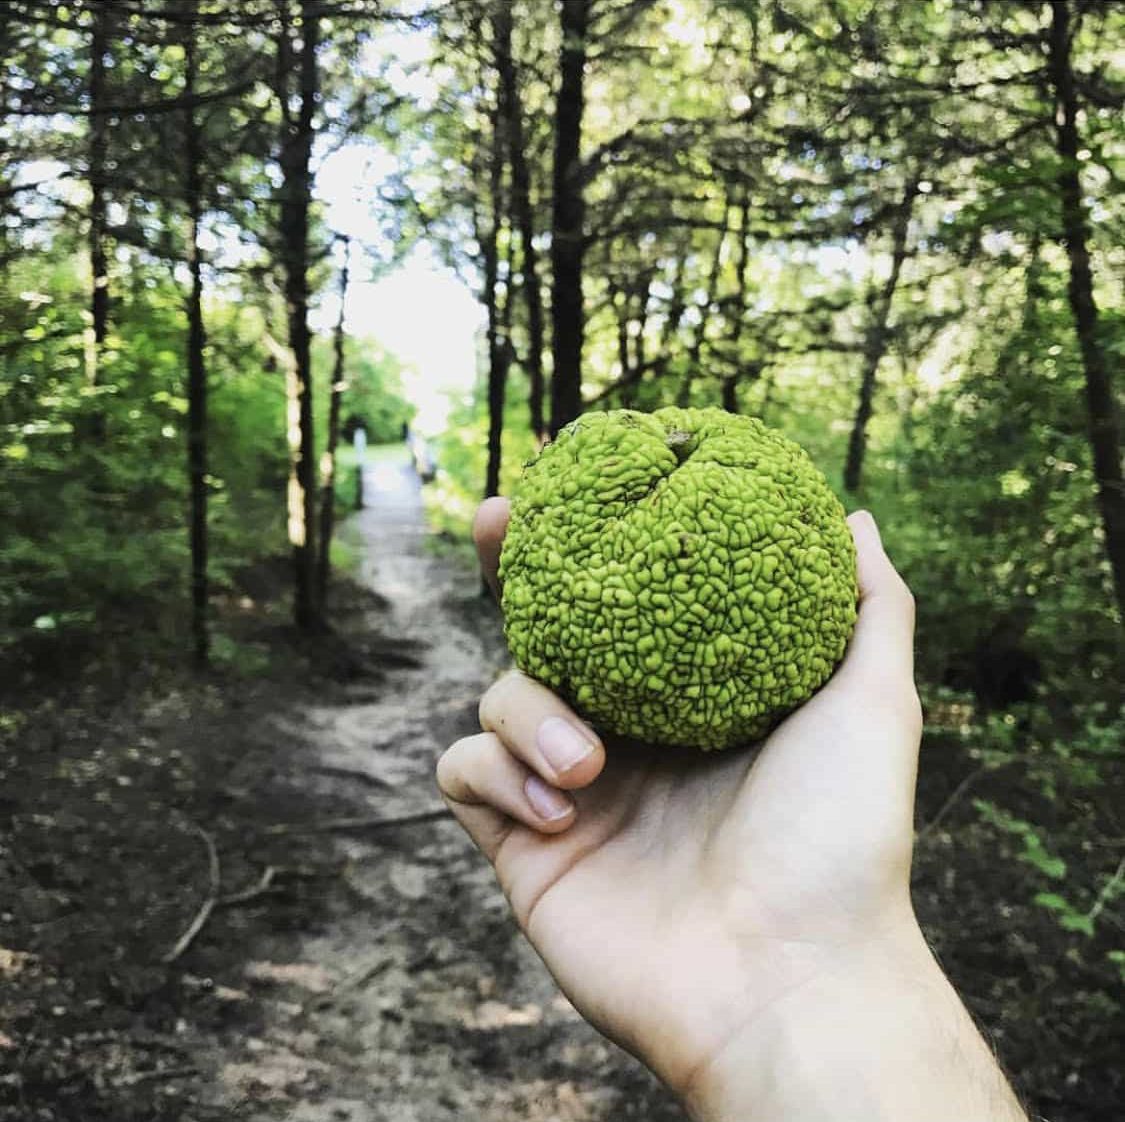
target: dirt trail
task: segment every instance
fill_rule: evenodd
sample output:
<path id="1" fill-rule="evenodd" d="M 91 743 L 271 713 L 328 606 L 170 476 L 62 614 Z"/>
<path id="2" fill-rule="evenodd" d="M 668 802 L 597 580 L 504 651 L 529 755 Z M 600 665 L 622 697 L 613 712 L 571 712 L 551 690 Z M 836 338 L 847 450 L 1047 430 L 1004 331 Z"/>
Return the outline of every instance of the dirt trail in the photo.
<path id="1" fill-rule="evenodd" d="M 439 1122 L 456 1119 L 509 1120 L 681 1119 L 683 1115 L 637 1063 L 608 1044 L 578 1018 L 514 925 L 488 868 L 452 820 L 443 820 L 386 831 L 325 834 L 344 871 L 326 894 L 318 930 L 256 941 L 242 979 L 213 979 L 239 991 L 233 1001 L 254 1004 L 259 1021 L 251 1036 L 232 1031 L 225 1041 L 200 1042 L 214 1077 L 197 1102 L 203 1111 L 240 1119 L 290 1119 L 294 1122 Z M 439 807 L 433 780 L 435 759 L 451 740 L 474 729 L 476 700 L 506 659 L 498 618 L 476 595 L 471 576 L 428 549 L 419 484 L 404 463 L 379 463 L 365 473 L 368 507 L 344 528 L 350 543 L 362 551 L 361 580 L 389 602 L 378 626 L 415 656 L 420 666 L 392 670 L 376 698 L 310 708 L 299 717 L 276 718 L 264 733 L 306 744 L 285 784 L 354 801 L 354 813 L 393 818 Z"/>

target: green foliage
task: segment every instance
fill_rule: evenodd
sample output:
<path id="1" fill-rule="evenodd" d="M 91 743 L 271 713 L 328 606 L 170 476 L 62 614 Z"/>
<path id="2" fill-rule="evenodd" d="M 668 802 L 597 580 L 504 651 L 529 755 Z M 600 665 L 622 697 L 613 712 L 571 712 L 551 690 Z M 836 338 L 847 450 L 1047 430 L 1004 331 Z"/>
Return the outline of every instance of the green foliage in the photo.
<path id="1" fill-rule="evenodd" d="M 184 326 L 182 291 L 158 272 L 137 268 L 132 297 L 117 304 L 96 387 L 87 384 L 82 326 L 83 270 L 72 258 L 37 257 L 20 264 L 9 274 L 3 339 L 4 370 L 0 383 L 0 456 L 5 478 L 5 530 L 0 552 L 0 653 L 10 653 L 32 640 L 37 649 L 127 613 L 182 619 L 186 612 L 188 564 Z M 212 580 L 219 589 L 246 563 L 286 548 L 284 499 L 287 471 L 284 382 L 262 343 L 262 317 L 252 310 L 216 299 L 206 307 L 209 375 L 208 480 Z M 353 409 L 376 435 L 396 439 L 411 410 L 400 395 L 398 363 L 373 343 L 358 340 L 350 345 L 345 411 Z M 343 517 L 354 504 L 355 467 L 344 462 L 337 481 L 338 517 Z M 324 343 L 316 355 L 318 403 L 326 402 L 331 353 Z M 221 642 L 215 657 L 226 659 Z"/>
<path id="2" fill-rule="evenodd" d="M 1065 877 L 1067 869 L 1065 861 L 1049 852 L 1040 836 L 1030 824 L 998 808 L 992 803 L 978 798 L 973 804 L 984 821 L 1001 830 L 1020 838 L 1024 844 L 1019 859 L 1028 863 L 1048 878 L 1061 879 Z"/>
<path id="3" fill-rule="evenodd" d="M 476 392 L 453 406 L 447 428 L 434 442 L 437 466 L 437 479 L 424 492 L 428 517 L 434 530 L 466 539 L 476 507 L 483 497 L 487 460 L 487 414 L 481 407 L 484 396 L 483 383 Z M 525 382 L 516 379 L 510 384 L 505 408 L 500 485 L 500 494 L 509 494 L 519 477 L 523 467 L 535 454 L 535 441 L 529 427 Z"/>
<path id="4" fill-rule="evenodd" d="M 363 425 L 370 444 L 394 443 L 401 440 L 403 426 L 412 420 L 416 409 L 403 396 L 403 368 L 398 358 L 372 339 L 360 337 L 345 340 L 345 387 L 341 418 L 341 441 L 349 440 L 356 427 Z M 314 375 L 319 409 L 316 418 L 319 429 L 318 445 L 324 448 L 327 420 L 327 402 L 333 363 L 333 342 L 323 337 L 316 340 L 313 349 Z"/>

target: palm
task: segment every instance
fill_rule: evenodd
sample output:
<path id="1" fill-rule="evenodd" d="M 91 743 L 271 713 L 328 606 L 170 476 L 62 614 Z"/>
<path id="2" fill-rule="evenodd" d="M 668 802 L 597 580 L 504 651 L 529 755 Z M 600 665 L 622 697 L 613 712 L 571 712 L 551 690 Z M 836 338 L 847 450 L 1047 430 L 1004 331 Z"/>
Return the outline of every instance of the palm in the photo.
<path id="1" fill-rule="evenodd" d="M 776 730 L 760 751 L 687 758 L 656 749 L 611 750 L 605 771 L 588 789 L 577 792 L 578 816 L 573 828 L 555 837 L 515 825 L 496 854 L 497 872 L 528 935 L 561 985 L 585 1015 L 626 1046 L 653 1037 L 653 1027 L 678 1024 L 676 1056 L 646 1056 L 659 1069 L 693 1064 L 762 1004 L 806 979 L 834 946 L 861 939 L 879 926 L 886 869 L 909 859 L 909 821 L 912 785 L 887 775 L 885 754 L 878 750 L 879 723 L 865 711 L 862 734 L 848 691 L 831 686 Z M 746 975 L 745 945 L 757 947 L 751 986 L 732 993 L 729 978 Z M 864 768 L 864 758 L 880 760 L 879 768 Z M 668 986 L 653 988 L 653 977 L 670 980 Z"/>

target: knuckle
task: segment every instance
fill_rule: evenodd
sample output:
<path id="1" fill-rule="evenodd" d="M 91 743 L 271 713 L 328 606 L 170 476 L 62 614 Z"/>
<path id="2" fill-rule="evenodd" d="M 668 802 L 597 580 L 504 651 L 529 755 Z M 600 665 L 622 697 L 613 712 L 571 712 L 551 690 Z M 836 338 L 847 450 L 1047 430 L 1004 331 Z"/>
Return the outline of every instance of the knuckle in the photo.
<path id="1" fill-rule="evenodd" d="M 463 776 L 474 753 L 477 736 L 466 736 L 454 741 L 438 758 L 435 768 L 435 772 L 439 785 L 444 789 L 457 782 L 459 776 Z"/>
<path id="2" fill-rule="evenodd" d="M 449 759 L 449 750 L 441 755 L 437 761 L 434 774 L 436 783 L 439 790 L 444 794 L 448 794 L 451 784 L 451 776 L 450 771 L 451 765 Z"/>
<path id="3" fill-rule="evenodd" d="M 495 750 L 495 738 L 489 734 L 477 734 L 461 738 L 453 743 L 438 759 L 435 770 L 438 787 L 444 796 L 459 802 L 475 802 L 483 779 L 488 775 L 493 764 L 492 757 Z"/>
<path id="4" fill-rule="evenodd" d="M 490 730 L 504 722 L 506 710 L 514 689 L 517 688 L 522 676 L 518 671 L 510 671 L 493 683 L 483 695 L 478 706 L 478 720 L 482 729 Z"/>

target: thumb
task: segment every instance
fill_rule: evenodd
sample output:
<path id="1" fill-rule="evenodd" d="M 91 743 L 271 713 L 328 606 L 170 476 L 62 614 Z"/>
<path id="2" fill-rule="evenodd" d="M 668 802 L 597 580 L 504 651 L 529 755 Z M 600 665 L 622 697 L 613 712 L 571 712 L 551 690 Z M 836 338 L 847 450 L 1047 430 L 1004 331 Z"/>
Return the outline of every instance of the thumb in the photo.
<path id="1" fill-rule="evenodd" d="M 485 500 L 478 508 L 473 522 L 473 538 L 477 548 L 482 574 L 499 601 L 501 591 L 498 576 L 499 558 L 509 519 L 510 504 L 507 498 L 493 497 Z"/>
<path id="2" fill-rule="evenodd" d="M 859 610 L 853 635 L 844 662 L 837 674 L 842 683 L 863 693 L 883 698 L 899 696 L 916 704 L 913 676 L 913 650 L 915 611 L 913 596 L 885 552 L 875 520 L 868 511 L 859 511 L 847 518 L 857 550 L 857 575 L 859 590 Z"/>

